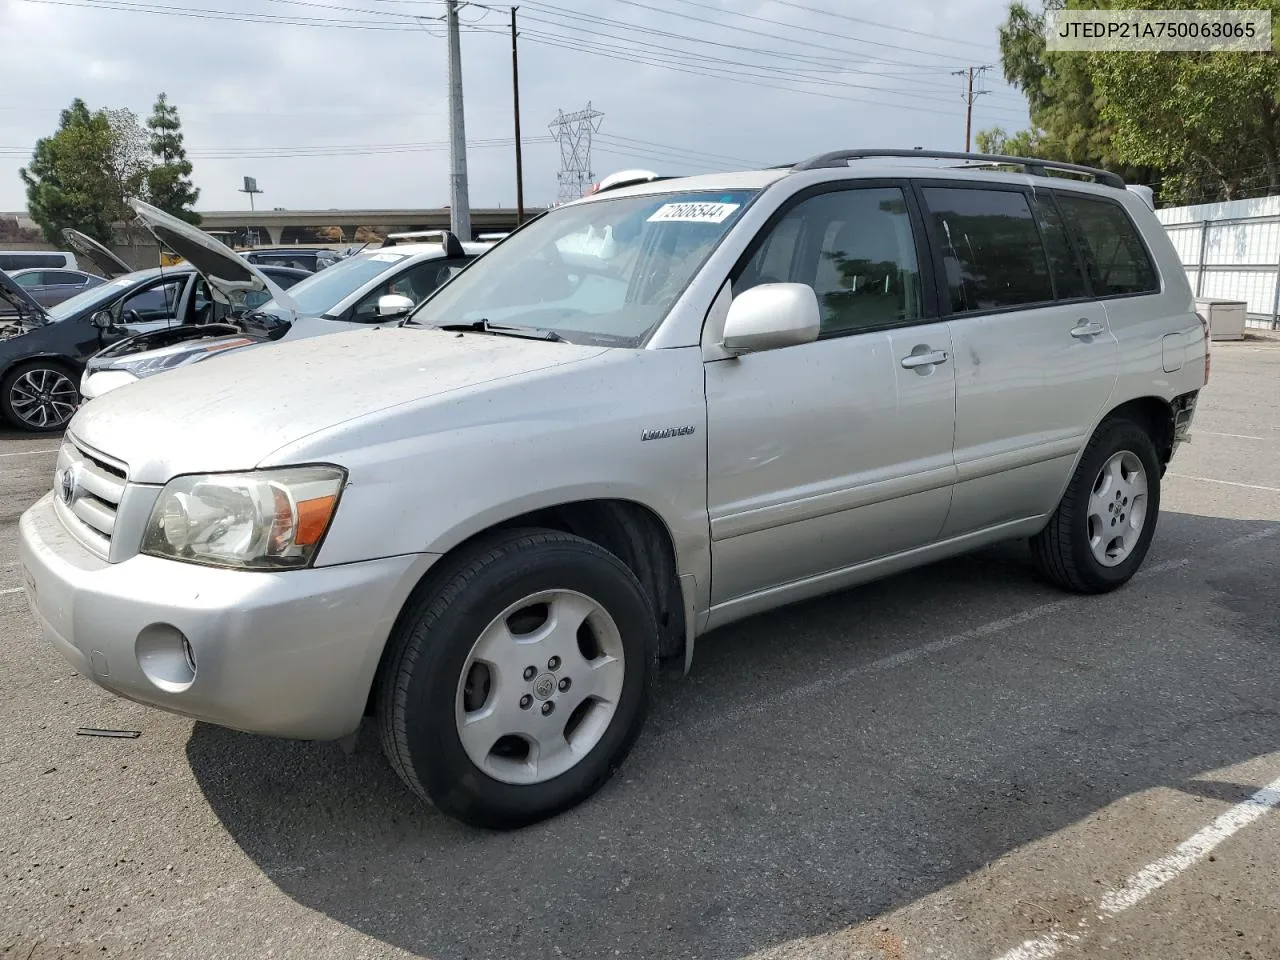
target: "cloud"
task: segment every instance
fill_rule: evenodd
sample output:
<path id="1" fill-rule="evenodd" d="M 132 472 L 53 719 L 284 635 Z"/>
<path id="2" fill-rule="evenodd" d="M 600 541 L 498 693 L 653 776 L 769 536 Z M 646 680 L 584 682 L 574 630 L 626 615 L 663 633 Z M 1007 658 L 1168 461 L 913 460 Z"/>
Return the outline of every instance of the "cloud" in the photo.
<path id="1" fill-rule="evenodd" d="M 13 0 L 0 0 L 0 34 L 7 40 L 0 64 L 0 89 L 24 92 L 0 103 L 0 210 L 21 210 L 26 200 L 17 173 L 38 137 L 53 132 L 59 111 L 78 95 L 95 107 L 128 107 L 144 118 L 161 89 L 180 109 L 204 209 L 237 209 L 248 205 L 238 188 L 244 175 L 255 175 L 264 191 L 258 206 L 313 208 L 440 206 L 448 202 L 446 51 L 439 0 L 209 0 L 198 8 L 267 16 L 348 21 L 342 28 L 204 19 Z M 949 72 L 968 64 L 997 63 L 996 30 L 1005 13 L 1005 0 L 901 0 L 890 7 L 867 0 L 571 0 L 574 5 L 530 0 L 520 4 L 520 67 L 526 203 L 537 206 L 555 200 L 559 150 L 546 127 L 559 110 L 579 110 L 589 101 L 604 114 L 591 157 L 596 175 L 634 165 L 681 173 L 787 161 L 841 146 L 963 146 L 964 119 L 960 80 Z M 464 5 L 463 59 L 470 196 L 473 206 L 513 205 L 515 199 L 508 7 Z M 1025 106 L 998 79 L 998 69 L 989 74 L 994 92 L 975 107 L 975 128 L 1026 125 Z M 864 21 L 884 23 L 934 36 L 888 30 Z M 181 9 L 173 0 L 149 0 L 150 5 Z"/>

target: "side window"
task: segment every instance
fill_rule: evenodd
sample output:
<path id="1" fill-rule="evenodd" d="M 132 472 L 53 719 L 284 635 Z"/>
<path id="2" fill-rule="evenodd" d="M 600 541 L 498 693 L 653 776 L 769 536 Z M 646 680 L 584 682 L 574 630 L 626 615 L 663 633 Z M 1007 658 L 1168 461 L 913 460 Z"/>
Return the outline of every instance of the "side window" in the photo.
<path id="1" fill-rule="evenodd" d="M 44 282 L 48 284 L 65 285 L 80 285 L 85 282 L 85 278 L 78 274 L 65 271 L 54 271 L 43 274 L 46 278 Z"/>
<path id="2" fill-rule="evenodd" d="M 1010 190 L 924 187 L 923 191 L 934 239 L 942 254 L 952 313 L 960 313 L 1052 301 L 1053 295 L 1048 263 L 1037 225 L 1023 193 Z"/>
<path id="3" fill-rule="evenodd" d="M 1033 205 L 1040 227 L 1052 274 L 1056 297 L 1061 300 L 1087 297 L 1088 291 L 1084 277 L 1070 244 L 1065 224 L 1051 196 L 1038 195 L 1033 198 Z"/>
<path id="4" fill-rule="evenodd" d="M 169 320 L 176 317 L 178 303 L 185 285 L 187 278 L 183 276 L 163 281 L 131 295 L 124 300 L 120 307 L 120 318 L 126 322 L 131 322 L 130 313 L 135 313 L 139 322 L 152 322 Z"/>
<path id="5" fill-rule="evenodd" d="M 1102 296 L 1159 292 L 1158 277 L 1147 250 L 1132 221 L 1118 204 L 1084 196 L 1059 193 L 1058 199 L 1068 226 L 1080 245 L 1093 286 L 1095 295 Z"/>
<path id="6" fill-rule="evenodd" d="M 13 278 L 15 283 L 19 286 L 25 288 L 30 288 L 42 285 L 46 283 L 44 272 L 34 271 L 29 273 L 25 273 Z"/>
<path id="7" fill-rule="evenodd" d="M 463 267 L 467 261 L 460 259 L 434 259 L 421 262 L 384 281 L 358 301 L 353 309 L 351 320 L 359 322 L 375 322 L 379 319 L 377 303 L 381 296 L 392 294 L 408 297 L 417 305 Z"/>
<path id="8" fill-rule="evenodd" d="M 760 283 L 781 282 L 805 283 L 815 290 L 821 310 L 821 336 L 832 336 L 909 323 L 922 316 L 920 276 L 910 219 L 901 188 L 853 188 L 819 194 L 801 201 L 773 226 L 733 284 L 735 294 Z"/>

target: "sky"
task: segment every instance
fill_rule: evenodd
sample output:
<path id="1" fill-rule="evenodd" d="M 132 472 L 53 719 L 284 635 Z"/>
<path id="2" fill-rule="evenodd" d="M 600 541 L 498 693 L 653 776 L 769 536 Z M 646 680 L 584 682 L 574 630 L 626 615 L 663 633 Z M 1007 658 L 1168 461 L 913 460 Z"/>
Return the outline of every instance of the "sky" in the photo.
<path id="1" fill-rule="evenodd" d="M 55 131 L 60 110 L 80 96 L 93 108 L 130 108 L 144 120 L 161 90 L 180 111 L 201 210 L 248 209 L 242 177 L 257 177 L 259 209 L 407 208 L 444 206 L 450 197 L 444 0 L 0 0 L 0 212 L 25 210 L 25 190 L 18 175 L 38 138 Z M 997 32 L 1009 0 L 519 0 L 520 105 L 526 206 L 555 202 L 561 150 L 548 127 L 560 111 L 599 110 L 590 164 L 595 177 L 637 166 L 667 174 L 696 173 L 792 162 L 823 151 L 852 147 L 964 148 L 964 78 L 952 73 L 983 64 L 972 129 L 1026 127 L 1026 102 L 1000 75 Z M 515 206 L 510 5 L 464 3 L 460 11 L 469 193 L 471 207 Z"/>

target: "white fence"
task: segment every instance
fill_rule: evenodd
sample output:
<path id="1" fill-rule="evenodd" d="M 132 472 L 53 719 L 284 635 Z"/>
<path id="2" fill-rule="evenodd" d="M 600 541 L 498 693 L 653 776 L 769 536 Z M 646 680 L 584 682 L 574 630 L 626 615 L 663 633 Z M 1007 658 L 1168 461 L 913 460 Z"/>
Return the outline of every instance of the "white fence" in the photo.
<path id="1" fill-rule="evenodd" d="M 1269 329 L 1280 328 L 1280 195 L 1211 204 L 1164 208 L 1156 211 L 1179 255 L 1197 297 L 1229 299 L 1247 302 L 1248 326 Z"/>

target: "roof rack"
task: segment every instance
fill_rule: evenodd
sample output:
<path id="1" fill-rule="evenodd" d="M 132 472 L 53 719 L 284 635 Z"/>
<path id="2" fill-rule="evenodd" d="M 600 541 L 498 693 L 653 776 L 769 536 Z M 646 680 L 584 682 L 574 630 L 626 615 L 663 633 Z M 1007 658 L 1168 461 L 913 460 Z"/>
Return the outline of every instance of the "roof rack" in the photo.
<path id="1" fill-rule="evenodd" d="M 439 239 L 448 257 L 462 257 L 466 255 L 461 243 L 456 235 L 451 230 L 440 230 L 410 231 L 388 234 L 381 247 L 390 247 L 402 243 L 424 242 L 434 239 Z"/>
<path id="2" fill-rule="evenodd" d="M 811 157 L 791 166 L 794 171 L 846 166 L 849 160 L 880 158 L 918 158 L 960 160 L 966 161 L 966 165 L 1000 165 L 1019 166 L 1027 175 L 1048 176 L 1049 169 L 1092 177 L 1095 182 L 1120 189 L 1125 187 L 1124 181 L 1118 174 L 1092 167 L 1049 160 L 992 154 L 911 149 L 857 149 L 830 152 Z"/>

